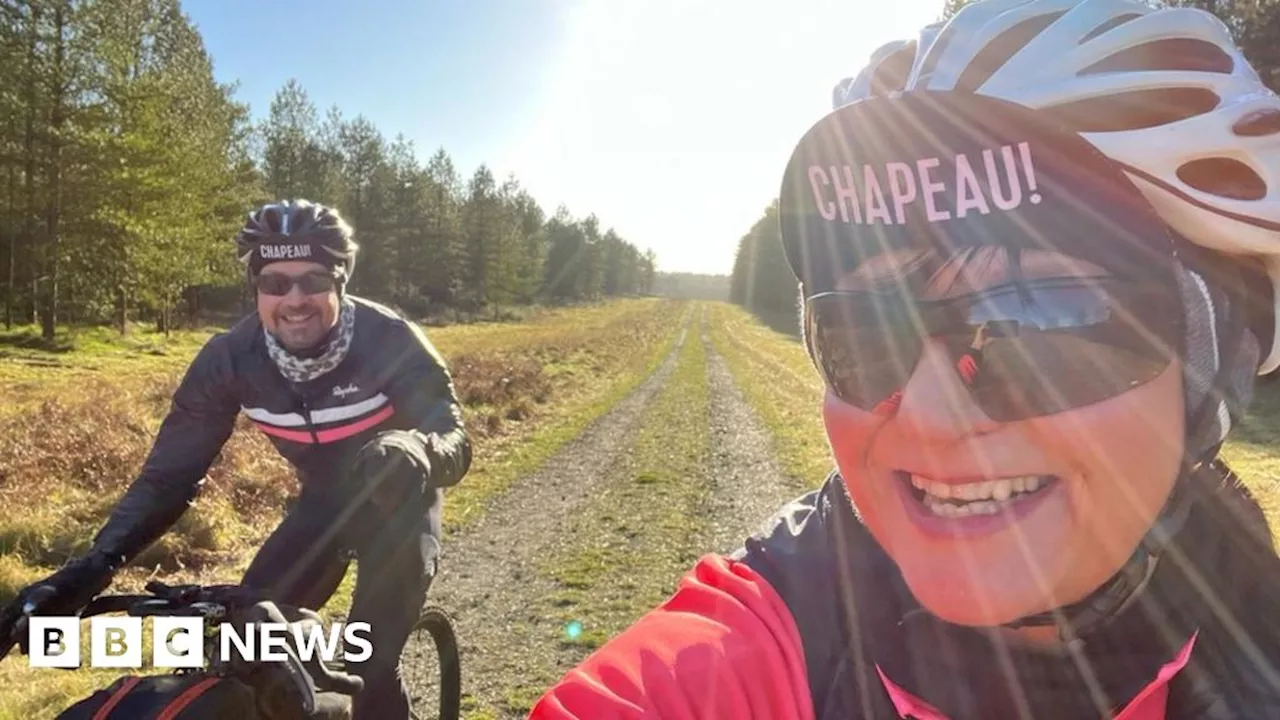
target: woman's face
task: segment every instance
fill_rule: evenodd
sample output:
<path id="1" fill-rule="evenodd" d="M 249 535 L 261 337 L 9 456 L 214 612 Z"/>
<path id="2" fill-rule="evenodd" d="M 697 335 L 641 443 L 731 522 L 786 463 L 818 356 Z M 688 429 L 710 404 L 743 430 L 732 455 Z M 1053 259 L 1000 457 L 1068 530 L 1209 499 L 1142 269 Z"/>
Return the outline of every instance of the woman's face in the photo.
<path id="1" fill-rule="evenodd" d="M 972 400 L 955 369 L 955 361 L 939 342 L 927 346 L 905 388 L 897 412 L 887 417 L 863 411 L 827 393 L 823 410 L 830 444 L 850 494 L 869 529 L 898 565 L 915 597 L 933 614 L 956 624 L 991 626 L 1080 600 L 1112 576 L 1129 557 L 1158 514 L 1176 478 L 1185 430 L 1180 368 L 1175 361 L 1157 379 L 1102 402 L 1058 414 L 1005 423 L 992 422 Z M 950 498 L 998 497 L 1022 490 L 993 514 L 943 518 L 911 486 Z M 962 265 L 935 274 L 936 288 L 978 289 L 1008 281 L 998 258 L 976 266 Z M 1099 268 L 1049 252 L 1024 252 L 1021 265 L 1025 278 L 1103 274 Z M 869 262 L 842 280 L 838 289 L 855 289 L 893 258 Z M 1069 384 L 1070 376 L 1045 380 Z"/>

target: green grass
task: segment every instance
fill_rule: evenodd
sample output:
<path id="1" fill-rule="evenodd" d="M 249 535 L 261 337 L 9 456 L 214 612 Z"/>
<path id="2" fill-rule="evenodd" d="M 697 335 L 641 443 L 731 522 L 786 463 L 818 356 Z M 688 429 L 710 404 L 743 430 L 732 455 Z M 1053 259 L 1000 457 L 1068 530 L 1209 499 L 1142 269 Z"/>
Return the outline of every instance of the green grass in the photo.
<path id="1" fill-rule="evenodd" d="M 53 361 L 66 360 L 66 356 L 73 355 L 83 359 L 87 356 L 125 356 L 142 354 L 156 356 L 189 352 L 201 346 L 215 330 L 211 328 L 195 330 L 176 330 L 167 335 L 150 328 L 131 324 L 123 336 L 115 328 L 99 326 L 57 328 L 52 342 L 43 339 L 39 326 L 17 325 L 7 330 L 0 330 L 0 357 Z"/>
<path id="2" fill-rule="evenodd" d="M 1248 414 L 1230 435 L 1221 455 L 1249 487 L 1266 514 L 1274 534 L 1280 537 L 1280 381 L 1259 381 L 1255 387 L 1255 395 Z"/>
<path id="3" fill-rule="evenodd" d="M 81 633 L 81 667 L 77 669 L 53 669 L 27 670 L 25 659 L 0 663 L 0 686 L 3 690 L 3 702 L 0 706 L 0 720 L 23 720 L 51 718 L 62 710 L 98 689 L 106 686 L 125 674 L 149 674 L 169 671 L 163 668 L 158 671 L 151 662 L 153 644 L 150 639 L 153 622 L 151 618 L 143 618 L 143 642 L 142 652 L 143 668 L 137 670 L 129 669 L 89 668 L 90 654 L 90 626 L 88 621 L 82 622 Z"/>

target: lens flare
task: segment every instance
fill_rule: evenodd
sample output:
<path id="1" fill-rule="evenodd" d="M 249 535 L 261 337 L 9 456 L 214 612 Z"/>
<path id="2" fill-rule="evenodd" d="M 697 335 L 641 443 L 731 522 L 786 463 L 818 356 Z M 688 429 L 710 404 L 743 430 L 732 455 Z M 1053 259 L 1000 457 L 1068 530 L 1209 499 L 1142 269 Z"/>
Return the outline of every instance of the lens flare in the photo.
<path id="1" fill-rule="evenodd" d="M 573 620 L 568 623 L 565 630 L 566 635 L 569 640 L 575 640 L 582 634 L 582 625 L 578 620 Z"/>

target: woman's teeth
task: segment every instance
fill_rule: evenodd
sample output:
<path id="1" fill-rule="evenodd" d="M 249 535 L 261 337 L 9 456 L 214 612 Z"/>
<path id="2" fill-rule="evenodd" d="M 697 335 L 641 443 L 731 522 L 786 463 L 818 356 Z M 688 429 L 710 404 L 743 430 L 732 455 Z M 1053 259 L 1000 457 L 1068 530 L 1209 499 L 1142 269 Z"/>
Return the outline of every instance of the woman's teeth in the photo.
<path id="1" fill-rule="evenodd" d="M 945 517 L 961 517 L 975 515 L 996 514 L 1023 495 L 1034 493 L 1052 481 L 1052 476 L 1044 475 L 996 479 L 964 484 L 949 484 L 933 481 L 927 478 L 912 474 L 910 478 L 911 484 L 923 494 L 922 502 L 934 514 Z"/>

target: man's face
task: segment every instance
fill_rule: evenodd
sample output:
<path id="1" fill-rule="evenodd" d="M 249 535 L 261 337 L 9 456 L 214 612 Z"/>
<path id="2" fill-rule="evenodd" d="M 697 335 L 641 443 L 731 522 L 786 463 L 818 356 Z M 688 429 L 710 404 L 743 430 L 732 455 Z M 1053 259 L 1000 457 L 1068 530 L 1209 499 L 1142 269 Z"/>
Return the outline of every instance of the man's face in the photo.
<path id="1" fill-rule="evenodd" d="M 265 328 L 275 336 L 283 347 L 294 352 L 306 351 L 318 345 L 337 321 L 339 306 L 339 298 L 333 274 L 324 266 L 317 263 L 302 261 L 281 261 L 265 266 L 260 273 L 257 284 L 257 303 L 258 313 Z"/>

